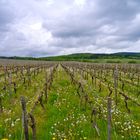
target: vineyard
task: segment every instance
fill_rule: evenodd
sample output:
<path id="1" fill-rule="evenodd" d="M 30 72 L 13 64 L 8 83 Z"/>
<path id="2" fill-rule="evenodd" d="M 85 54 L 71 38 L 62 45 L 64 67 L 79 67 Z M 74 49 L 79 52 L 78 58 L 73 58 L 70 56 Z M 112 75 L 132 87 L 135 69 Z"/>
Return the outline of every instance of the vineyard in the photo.
<path id="1" fill-rule="evenodd" d="M 113 140 L 140 140 L 140 64 L 102 64 L 78 62 L 57 62 L 35 61 L 28 61 L 4 60 L 0 62 L 0 139 L 3 140 L 106 140 L 104 139 Z"/>

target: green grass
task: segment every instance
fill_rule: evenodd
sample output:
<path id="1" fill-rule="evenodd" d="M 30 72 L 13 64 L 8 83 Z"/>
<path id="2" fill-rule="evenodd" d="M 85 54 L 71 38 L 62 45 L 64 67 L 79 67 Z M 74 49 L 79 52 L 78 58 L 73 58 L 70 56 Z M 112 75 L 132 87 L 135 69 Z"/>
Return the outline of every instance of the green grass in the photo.
<path id="1" fill-rule="evenodd" d="M 43 102 L 46 110 L 43 110 L 39 103 L 33 113 L 36 121 L 37 140 L 50 140 L 54 139 L 59 140 L 85 140 L 83 139 L 92 140 L 102 140 L 107 139 L 107 99 L 108 91 L 104 85 L 99 93 L 99 81 L 97 78 L 97 84 L 96 86 L 92 84 L 90 76 L 89 75 L 87 80 L 83 78 L 79 72 L 75 72 L 75 79 L 83 82 L 85 92 L 89 95 L 89 98 L 92 102 L 92 107 L 88 104 L 86 108 L 84 102 L 85 101 L 81 102 L 77 94 L 77 85 L 72 84 L 70 77 L 64 70 L 59 64 L 59 66 L 55 74 L 52 86 L 48 93 L 48 99 L 47 104 L 44 100 Z M 24 139 L 21 119 L 22 113 L 21 114 L 20 96 L 23 95 L 25 96 L 28 103 L 27 106 L 27 111 L 29 112 L 31 107 L 33 104 L 35 99 L 42 89 L 45 82 L 45 72 L 40 72 L 40 74 L 34 78 L 32 76 L 32 83 L 26 90 L 24 86 L 19 87 L 16 95 L 14 94 L 11 96 L 6 96 L 4 102 L 5 112 L 2 114 L 0 114 L 0 139 L 4 138 L 8 138 L 10 140 L 20 140 Z M 119 140 L 123 139 L 132 140 L 140 140 L 140 135 L 139 130 L 140 125 L 138 124 L 140 116 L 138 112 L 139 112 L 139 108 L 132 103 L 128 101 L 128 105 L 132 113 L 128 114 L 124 104 L 124 100 L 119 96 L 118 100 L 119 104 L 115 111 L 115 103 L 113 99 L 112 104 L 112 139 L 115 140 Z M 97 109 L 101 108 L 101 112 L 97 116 L 97 125 L 99 129 L 100 137 L 91 123 L 91 112 L 93 108 Z M 132 95 L 136 90 L 131 89 L 127 83 L 125 89 L 125 90 L 130 92 Z M 29 128 L 30 138 L 32 138 L 31 128 Z M 111 82 L 110 74 L 107 78 Z M 15 121 L 19 118 L 20 119 L 16 124 Z M 123 77 L 127 80 L 127 75 Z M 15 124 L 13 127 L 12 124 L 13 121 Z M 137 96 L 133 95 L 134 99 Z M 10 118 L 10 120 L 6 121 L 5 120 Z M 81 93 L 82 97 L 85 95 Z M 132 129 L 126 129 L 130 127 Z M 114 99 L 114 96 L 111 98 Z"/>

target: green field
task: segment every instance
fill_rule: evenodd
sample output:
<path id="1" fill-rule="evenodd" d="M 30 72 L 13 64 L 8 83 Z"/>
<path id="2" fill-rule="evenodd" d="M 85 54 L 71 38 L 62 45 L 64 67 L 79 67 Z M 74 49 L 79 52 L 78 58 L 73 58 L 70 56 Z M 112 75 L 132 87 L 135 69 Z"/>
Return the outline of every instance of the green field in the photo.
<path id="1" fill-rule="evenodd" d="M 35 61 L 27 62 L 21 61 L 20 63 L 15 61 L 16 62 L 8 64 L 2 63 L 0 69 L 0 90 L 1 88 L 0 97 L 0 140 L 25 140 L 25 133 L 29 139 L 44 140 L 101 140 L 108 139 L 109 135 L 114 140 L 119 140 L 123 139 L 128 140 L 140 140 L 140 95 L 140 68 L 139 64 L 102 64 L 71 62 L 40 62 L 42 61 L 34 62 Z M 25 132 L 23 112 L 21 105 L 21 96 L 25 99 L 26 105 L 26 114 L 28 132 L 26 134 Z M 34 124 L 29 114 L 31 114 L 35 120 Z M 110 127 L 110 132 L 109 132 L 108 124 Z"/>
<path id="2" fill-rule="evenodd" d="M 0 57 L 0 58 L 4 58 L 4 59 L 6 58 L 10 60 L 11 59 L 16 60 L 14 59 L 19 60 L 28 60 L 45 61 L 75 61 L 84 62 L 101 63 L 120 63 L 125 64 L 123 63 L 134 64 L 140 64 L 140 53 L 126 52 L 119 52 L 121 53 L 104 54 L 105 53 L 100 54 L 92 53 L 80 53 L 65 55 L 56 56 L 44 57 L 15 57 L 17 56 L 13 57 Z M 2 62 L 2 59 L 1 60 Z"/>

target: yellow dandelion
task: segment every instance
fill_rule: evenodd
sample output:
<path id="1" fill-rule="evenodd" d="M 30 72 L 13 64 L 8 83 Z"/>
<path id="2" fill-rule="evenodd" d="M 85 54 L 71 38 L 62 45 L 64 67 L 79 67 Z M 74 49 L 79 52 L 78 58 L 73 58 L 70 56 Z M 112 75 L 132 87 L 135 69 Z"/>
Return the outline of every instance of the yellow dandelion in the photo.
<path id="1" fill-rule="evenodd" d="M 7 138 L 3 138 L 0 140 L 9 140 Z"/>
<path id="2" fill-rule="evenodd" d="M 56 140 L 55 136 L 54 138 L 53 136 L 52 140 Z"/>

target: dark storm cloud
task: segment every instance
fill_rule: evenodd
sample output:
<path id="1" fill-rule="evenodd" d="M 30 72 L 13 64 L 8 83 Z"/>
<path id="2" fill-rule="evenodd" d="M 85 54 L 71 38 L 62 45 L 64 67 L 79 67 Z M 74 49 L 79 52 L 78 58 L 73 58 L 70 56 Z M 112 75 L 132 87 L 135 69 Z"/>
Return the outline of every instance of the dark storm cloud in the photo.
<path id="1" fill-rule="evenodd" d="M 6 1 L 2 0 L 0 2 L 0 32 L 4 32 L 8 31 L 9 26 L 8 28 L 9 23 L 11 23 L 14 19 L 14 13 L 12 12 L 12 8 L 7 2 L 9 1 L 4 0 Z"/>
<path id="2" fill-rule="evenodd" d="M 110 18 L 110 20 L 119 20 L 123 21 L 124 20 L 133 18 L 137 12 L 139 12 L 140 9 L 139 4 L 140 4 L 139 0 L 113 0 L 115 1 L 109 0 L 99 0 L 98 3 L 99 7 L 100 5 L 99 15 L 104 16 Z"/>
<path id="3" fill-rule="evenodd" d="M 54 55 L 71 53 L 82 52 L 101 53 L 106 52 L 106 53 L 122 51 L 140 51 L 140 27 L 139 29 L 140 21 L 140 0 L 74 0 L 62 0 L 58 1 L 54 0 L 20 0 L 22 1 L 14 0 L 13 1 L 7 0 L 1 0 L 0 3 L 0 55 L 16 55 L 37 56 Z M 7 50 L 11 50 L 10 52 L 6 52 Z"/>

